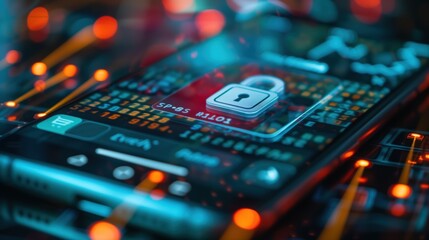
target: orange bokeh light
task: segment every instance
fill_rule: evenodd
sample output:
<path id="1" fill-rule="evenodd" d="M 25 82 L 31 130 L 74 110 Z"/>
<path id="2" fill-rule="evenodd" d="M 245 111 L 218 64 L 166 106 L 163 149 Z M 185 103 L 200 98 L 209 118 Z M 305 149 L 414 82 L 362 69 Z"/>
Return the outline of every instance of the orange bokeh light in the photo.
<path id="1" fill-rule="evenodd" d="M 164 173 L 161 172 L 156 170 L 152 170 L 154 171 L 149 172 L 148 177 L 147 177 L 149 181 L 150 181 L 157 184 L 162 182 L 165 178 L 165 177 Z"/>
<path id="2" fill-rule="evenodd" d="M 150 194 L 151 198 L 155 200 L 160 200 L 164 198 L 165 196 L 165 192 L 159 189 L 156 189 L 150 192 Z"/>
<path id="3" fill-rule="evenodd" d="M 31 71 L 34 75 L 39 76 L 44 75 L 46 73 L 47 69 L 47 67 L 45 63 L 41 62 L 37 62 L 33 64 L 31 68 Z"/>
<path id="4" fill-rule="evenodd" d="M 201 12 L 197 15 L 195 22 L 197 28 L 200 33 L 203 37 L 209 37 L 214 35 L 220 32 L 223 28 L 225 24 L 225 19 L 222 13 L 218 11 L 213 9 L 209 9 Z"/>
<path id="5" fill-rule="evenodd" d="M 166 11 L 173 13 L 179 13 L 192 9 L 194 6 L 194 0 L 162 0 L 162 3 Z"/>
<path id="6" fill-rule="evenodd" d="M 78 69 L 75 65 L 71 64 L 66 65 L 63 69 L 63 72 L 66 77 L 73 77 L 77 74 L 78 70 Z"/>
<path id="7" fill-rule="evenodd" d="M 101 82 L 107 80 L 109 76 L 109 72 L 107 70 L 103 69 L 99 69 L 95 71 L 93 77 L 96 81 L 100 81 Z"/>
<path id="8" fill-rule="evenodd" d="M 15 102 L 13 101 L 9 101 L 5 103 L 5 106 L 12 108 L 14 108 L 18 106 L 19 105 Z"/>
<path id="9" fill-rule="evenodd" d="M 34 88 L 38 91 L 40 92 L 45 90 L 46 88 L 46 82 L 43 80 L 37 80 L 34 84 Z"/>
<path id="10" fill-rule="evenodd" d="M 16 121 L 17 120 L 17 116 L 13 115 L 11 115 L 7 117 L 7 120 L 13 122 L 11 121 Z"/>
<path id="11" fill-rule="evenodd" d="M 369 161 L 364 159 L 359 159 L 361 160 L 357 160 L 355 163 L 355 167 L 365 167 L 363 168 L 370 166 L 370 162 Z"/>
<path id="12" fill-rule="evenodd" d="M 98 39 L 105 40 L 112 38 L 116 33 L 118 28 L 118 24 L 116 19 L 110 16 L 103 16 L 99 18 L 98 18 L 93 25 L 93 32 L 94 34 Z"/>
<path id="13" fill-rule="evenodd" d="M 117 240 L 121 239 L 121 233 L 119 229 L 114 225 L 108 222 L 104 221 L 98 221 L 91 226 L 89 230 L 89 238 L 92 240 Z"/>
<path id="14" fill-rule="evenodd" d="M 35 117 L 36 119 L 45 117 L 47 114 L 45 113 L 39 113 L 35 115 Z"/>
<path id="15" fill-rule="evenodd" d="M 350 150 L 341 155 L 341 160 L 345 160 L 350 158 L 351 157 L 355 154 L 355 151 L 354 150 Z"/>
<path id="16" fill-rule="evenodd" d="M 424 139 L 424 136 L 422 134 L 416 133 L 410 133 L 407 135 L 407 139 L 413 139 L 420 140 L 420 141 Z"/>
<path id="17" fill-rule="evenodd" d="M 405 184 L 395 184 L 391 189 L 391 195 L 396 198 L 403 199 L 408 198 L 411 194 L 412 192 L 411 187 Z"/>
<path id="18" fill-rule="evenodd" d="M 390 211 L 392 215 L 396 217 L 400 217 L 404 215 L 406 212 L 406 208 L 403 204 L 399 203 L 395 203 L 390 207 Z"/>
<path id="19" fill-rule="evenodd" d="M 247 208 L 243 208 L 236 211 L 233 216 L 233 220 L 236 225 L 241 228 L 247 230 L 253 230 L 257 228 L 260 224 L 261 220 L 259 213 L 252 209 Z"/>
<path id="20" fill-rule="evenodd" d="M 30 11 L 30 12 L 27 17 L 27 25 L 28 29 L 32 31 L 36 31 L 44 29 L 48 24 L 49 20 L 49 14 L 47 9 L 43 7 L 37 7 Z"/>
<path id="21" fill-rule="evenodd" d="M 21 56 L 19 52 L 15 50 L 11 50 L 9 51 L 8 51 L 5 57 L 5 61 L 9 64 L 14 64 L 19 61 L 19 60 Z"/>

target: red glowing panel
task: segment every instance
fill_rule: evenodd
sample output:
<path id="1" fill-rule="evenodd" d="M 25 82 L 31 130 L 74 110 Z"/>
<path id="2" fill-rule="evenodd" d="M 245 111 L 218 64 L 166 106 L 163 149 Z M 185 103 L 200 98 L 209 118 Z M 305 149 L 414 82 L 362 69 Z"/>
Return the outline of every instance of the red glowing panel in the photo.
<path id="1" fill-rule="evenodd" d="M 195 23 L 198 30 L 202 37 L 209 37 L 215 35 L 220 32 L 223 28 L 225 24 L 225 19 L 222 13 L 216 10 L 210 9 L 211 10 L 206 10 L 199 13 L 196 18 Z"/>
<path id="2" fill-rule="evenodd" d="M 405 184 L 395 184 L 391 189 L 391 195 L 396 198 L 403 199 L 405 199 L 411 196 L 412 192 L 412 191 L 411 187 Z"/>
<path id="3" fill-rule="evenodd" d="M 194 7 L 194 0 L 162 0 L 162 3 L 166 11 L 173 13 L 179 13 L 184 12 L 190 10 Z"/>
<path id="4" fill-rule="evenodd" d="M 44 29 L 48 24 L 49 20 L 49 14 L 47 9 L 43 7 L 37 7 L 30 11 L 30 12 L 27 17 L 27 25 L 28 29 L 32 31 L 36 31 Z"/>
<path id="5" fill-rule="evenodd" d="M 94 34 L 98 39 L 105 40 L 112 38 L 116 33 L 118 28 L 118 24 L 116 19 L 110 16 L 102 16 L 96 20 L 93 26 L 93 32 Z"/>
<path id="6" fill-rule="evenodd" d="M 89 238 L 92 240 L 117 240 L 121 239 L 121 233 L 119 229 L 114 225 L 110 223 L 103 221 L 98 221 L 91 226 L 89 230 Z"/>
<path id="7" fill-rule="evenodd" d="M 18 51 L 14 50 L 9 50 L 11 51 L 8 51 L 5 57 L 5 61 L 9 64 L 14 64 L 19 61 L 20 57 L 20 53 Z"/>
<path id="8" fill-rule="evenodd" d="M 373 8 L 377 7 L 381 5 L 381 0 L 354 0 L 358 5 L 364 8 Z"/>
<path id="9" fill-rule="evenodd" d="M 416 140 L 420 140 L 420 141 L 424 139 L 424 136 L 422 134 L 416 133 L 410 133 L 407 135 L 407 139 L 413 139 L 415 138 Z"/>
<path id="10" fill-rule="evenodd" d="M 233 220 L 236 225 L 241 228 L 247 230 L 253 230 L 257 228 L 260 224 L 261 220 L 259 213 L 252 209 L 247 208 L 243 208 L 236 211 L 233 216 Z"/>

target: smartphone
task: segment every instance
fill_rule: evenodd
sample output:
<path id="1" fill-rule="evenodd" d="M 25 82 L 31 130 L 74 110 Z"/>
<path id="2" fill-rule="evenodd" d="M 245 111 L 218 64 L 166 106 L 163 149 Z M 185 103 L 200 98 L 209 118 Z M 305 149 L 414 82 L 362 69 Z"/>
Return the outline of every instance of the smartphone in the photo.
<path id="1" fill-rule="evenodd" d="M 261 219 L 258 232 L 265 231 L 335 167 L 353 156 L 353 149 L 374 132 L 383 120 L 409 98 L 428 86 L 427 68 L 429 55 L 429 46 L 422 43 L 387 38 L 382 40 L 359 36 L 354 30 L 319 24 L 302 19 L 291 19 L 275 12 L 262 14 L 235 24 L 217 36 L 180 51 L 110 85 L 80 98 L 47 116 L 28 125 L 1 140 L 0 155 L 0 180 L 13 187 L 90 211 L 102 211 L 106 217 L 125 204 L 132 213 L 122 221 L 171 237 L 190 239 L 218 238 L 233 223 L 232 217 L 238 209 L 249 208 L 256 211 Z M 147 180 L 155 171 L 160 181 L 155 184 L 148 184 Z"/>

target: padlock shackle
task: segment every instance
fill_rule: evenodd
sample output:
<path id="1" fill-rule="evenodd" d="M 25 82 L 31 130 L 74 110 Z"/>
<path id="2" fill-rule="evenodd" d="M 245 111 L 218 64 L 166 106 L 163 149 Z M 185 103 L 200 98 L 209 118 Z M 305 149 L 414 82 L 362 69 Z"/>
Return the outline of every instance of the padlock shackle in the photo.
<path id="1" fill-rule="evenodd" d="M 244 80 L 239 84 L 242 85 L 246 85 L 244 86 L 254 87 L 255 84 L 260 83 L 270 83 L 272 86 L 268 91 L 274 92 L 278 94 L 284 94 L 285 89 L 285 85 L 284 81 L 279 78 L 268 75 L 255 75 L 250 77 L 249 77 Z"/>

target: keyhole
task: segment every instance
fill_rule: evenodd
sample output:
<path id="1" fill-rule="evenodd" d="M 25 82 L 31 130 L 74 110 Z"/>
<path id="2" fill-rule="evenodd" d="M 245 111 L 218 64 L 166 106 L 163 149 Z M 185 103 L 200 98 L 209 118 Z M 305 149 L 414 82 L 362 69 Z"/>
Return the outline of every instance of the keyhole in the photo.
<path id="1" fill-rule="evenodd" d="M 238 96 L 234 101 L 238 102 L 245 98 L 249 98 L 250 97 L 249 94 L 241 93 L 243 94 L 239 94 Z"/>

